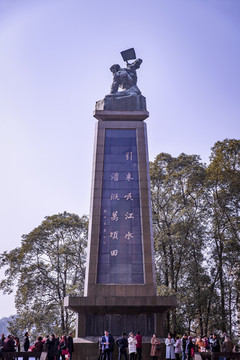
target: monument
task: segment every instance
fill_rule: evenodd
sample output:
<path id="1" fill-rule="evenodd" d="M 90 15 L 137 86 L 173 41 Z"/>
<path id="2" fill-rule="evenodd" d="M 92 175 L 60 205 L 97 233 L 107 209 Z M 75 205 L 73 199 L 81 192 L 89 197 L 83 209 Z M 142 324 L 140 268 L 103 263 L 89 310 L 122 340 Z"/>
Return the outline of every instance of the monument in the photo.
<path id="1" fill-rule="evenodd" d="M 96 125 L 93 166 L 89 232 L 84 297 L 65 297 L 65 306 L 77 313 L 75 348 L 74 358 L 89 360 L 95 359 L 98 350 L 96 343 L 104 330 L 109 330 L 116 339 L 123 332 L 140 331 L 143 336 L 143 360 L 149 358 L 150 340 L 154 331 L 160 338 L 165 336 L 164 326 L 165 314 L 176 307 L 176 300 L 174 296 L 162 297 L 156 296 L 156 285 L 152 227 L 148 149 L 147 144 L 147 132 L 145 120 L 149 115 L 146 106 L 146 100 L 137 86 L 137 72 L 143 60 L 136 58 L 134 49 L 129 49 L 121 53 L 126 64 L 126 68 L 121 68 L 118 64 L 114 64 L 110 69 L 113 74 L 113 80 L 109 94 L 96 103 L 94 116 L 98 121 Z"/>

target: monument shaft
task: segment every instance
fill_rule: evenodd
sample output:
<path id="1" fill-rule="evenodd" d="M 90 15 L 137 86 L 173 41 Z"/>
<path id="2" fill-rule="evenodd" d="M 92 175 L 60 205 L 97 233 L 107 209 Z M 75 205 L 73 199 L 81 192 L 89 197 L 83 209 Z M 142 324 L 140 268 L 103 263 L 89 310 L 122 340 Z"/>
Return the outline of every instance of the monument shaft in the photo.
<path id="1" fill-rule="evenodd" d="M 93 179 L 91 201 L 91 211 L 89 231 L 88 253 L 85 288 L 85 296 L 123 296 L 127 295 L 134 296 L 156 296 L 151 223 L 150 188 L 149 181 L 147 142 L 146 124 L 141 121 L 128 121 L 100 120 L 96 125 L 95 151 L 93 166 Z"/>

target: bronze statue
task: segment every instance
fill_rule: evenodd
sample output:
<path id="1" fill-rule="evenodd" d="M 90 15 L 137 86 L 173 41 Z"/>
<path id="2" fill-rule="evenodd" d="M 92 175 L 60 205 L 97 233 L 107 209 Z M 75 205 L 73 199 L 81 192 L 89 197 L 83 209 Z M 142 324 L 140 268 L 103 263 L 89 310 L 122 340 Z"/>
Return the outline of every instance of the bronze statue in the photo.
<path id="1" fill-rule="evenodd" d="M 122 68 L 117 64 L 111 66 L 110 70 L 112 71 L 113 75 L 113 81 L 110 94 L 113 94 L 118 96 L 137 95 L 141 95 L 141 92 L 137 86 L 137 75 L 136 70 L 139 69 L 140 65 L 141 65 L 142 61 L 141 59 L 137 59 L 132 63 L 131 64 L 127 63 L 127 68 Z M 120 87 L 121 91 L 118 91 Z"/>
<path id="2" fill-rule="evenodd" d="M 136 57 L 135 50 L 132 48 L 121 52 L 123 59 L 126 63 L 126 67 L 122 68 L 117 64 L 112 65 L 110 69 L 113 74 L 113 81 L 111 87 L 110 94 L 106 95 L 103 99 L 96 102 L 95 110 L 123 111 L 146 111 L 146 100 L 139 89 L 137 85 L 137 69 L 139 69 L 142 62 L 142 60 Z M 127 62 L 130 60 L 135 60 L 131 63 Z"/>

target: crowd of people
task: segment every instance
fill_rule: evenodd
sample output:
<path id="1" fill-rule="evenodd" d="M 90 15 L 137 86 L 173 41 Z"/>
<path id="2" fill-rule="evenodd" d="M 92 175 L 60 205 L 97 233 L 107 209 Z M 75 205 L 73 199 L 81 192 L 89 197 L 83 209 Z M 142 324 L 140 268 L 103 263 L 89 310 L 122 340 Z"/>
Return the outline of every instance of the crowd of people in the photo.
<path id="1" fill-rule="evenodd" d="M 166 351 L 165 356 L 166 360 L 192 360 L 195 352 L 204 352 L 208 351 L 215 352 L 224 352 L 229 353 L 233 351 L 239 352 L 238 348 L 234 346 L 233 342 L 228 334 L 224 333 L 220 341 L 216 334 L 213 334 L 195 337 L 188 336 L 185 333 L 181 338 L 178 336 L 173 337 L 170 332 L 165 340 Z M 4 334 L 1 335 L 0 344 L 0 355 L 2 358 L 2 352 L 13 352 L 21 350 L 25 352 L 46 352 L 49 360 L 72 360 L 72 354 L 74 351 L 72 332 L 67 336 L 58 337 L 53 334 L 45 337 L 38 336 L 36 341 L 31 346 L 28 332 L 26 332 L 21 345 L 19 338 L 15 336 L 9 335 L 5 338 Z M 114 345 L 116 344 L 118 348 L 118 360 L 142 360 L 142 336 L 139 330 L 135 335 L 131 331 L 128 335 L 125 333 L 115 341 L 112 335 L 105 329 L 104 335 L 99 338 L 99 360 L 113 360 Z M 152 360 L 157 360 L 165 352 L 157 335 L 154 333 L 151 339 L 151 344 L 149 356 Z"/>
<path id="2" fill-rule="evenodd" d="M 31 346 L 29 338 L 29 334 L 27 331 L 24 336 L 24 341 L 23 339 L 22 348 L 21 346 L 19 338 L 15 336 L 9 335 L 5 338 L 4 334 L 1 335 L 0 344 L 0 355 L 3 352 L 16 352 L 14 351 L 20 352 L 21 348 L 25 352 L 31 351 L 32 352 L 47 352 L 48 360 L 58 360 L 60 359 L 65 360 L 67 359 L 72 360 L 72 354 L 74 351 L 73 338 L 71 333 L 67 336 L 63 334 L 61 338 L 52 334 L 49 336 L 44 337 L 38 336 L 36 341 Z"/>
<path id="3" fill-rule="evenodd" d="M 204 352 L 208 351 L 215 352 L 226 352 L 228 353 L 234 351 L 238 352 L 238 348 L 234 344 L 230 337 L 224 332 L 220 341 L 215 333 L 213 334 L 195 337 L 188 336 L 185 334 L 180 338 L 179 336 L 173 337 L 170 333 L 165 340 L 166 351 L 165 356 L 166 360 L 192 360 L 195 352 Z M 135 336 L 131 331 L 128 336 L 125 332 L 116 340 L 116 344 L 118 348 L 118 360 L 124 359 L 125 360 L 142 360 L 142 336 L 139 331 Z M 113 360 L 113 354 L 115 341 L 113 337 L 108 331 L 105 331 L 103 336 L 99 338 L 99 360 Z M 160 339 L 154 333 L 151 340 L 150 356 L 152 360 L 157 360 L 162 354 L 162 349 Z"/>
<path id="4" fill-rule="evenodd" d="M 195 352 L 204 352 L 208 351 L 213 352 L 230 352 L 234 351 L 234 344 L 230 337 L 224 332 L 220 341 L 216 334 L 210 334 L 209 337 L 207 335 L 195 337 L 187 336 L 187 334 L 184 334 L 181 339 L 177 335 L 174 339 L 170 333 L 165 341 L 166 349 L 166 359 L 189 360 L 193 358 Z M 239 351 L 236 347 L 235 351 Z"/>
<path id="5" fill-rule="evenodd" d="M 122 356 L 126 360 L 142 360 L 142 336 L 139 330 L 135 336 L 133 332 L 130 332 L 128 336 L 124 333 L 116 340 L 116 344 L 118 348 L 118 360 L 122 360 Z M 112 335 L 107 331 L 105 331 L 103 336 L 99 340 L 99 360 L 113 360 L 113 354 L 115 341 Z M 161 355 L 160 348 L 160 340 L 158 339 L 156 334 L 153 334 L 151 341 L 151 348 L 149 356 L 153 359 L 157 359 L 157 357 Z"/>
<path id="6" fill-rule="evenodd" d="M 121 337 L 116 340 L 116 345 L 118 346 L 118 350 L 119 354 L 118 359 L 121 360 L 122 356 L 126 360 L 128 360 L 128 353 L 129 355 L 129 360 L 135 360 L 136 358 L 141 359 L 142 355 L 142 336 L 139 331 L 135 336 L 132 331 L 130 332 L 128 338 L 126 333 L 123 333 Z M 113 354 L 115 341 L 112 335 L 105 329 L 104 335 L 99 338 L 99 360 L 113 360 Z"/>

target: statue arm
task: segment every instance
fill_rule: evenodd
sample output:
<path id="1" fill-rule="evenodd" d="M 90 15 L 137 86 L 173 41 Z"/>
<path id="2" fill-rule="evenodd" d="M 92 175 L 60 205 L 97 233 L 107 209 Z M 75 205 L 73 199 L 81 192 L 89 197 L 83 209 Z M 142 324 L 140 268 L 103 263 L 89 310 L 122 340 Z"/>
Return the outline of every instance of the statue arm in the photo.
<path id="1" fill-rule="evenodd" d="M 128 65 L 128 67 L 130 70 L 135 69 L 133 70 L 139 69 L 142 62 L 143 61 L 139 58 L 137 59 L 133 62 L 134 63 Z"/>

